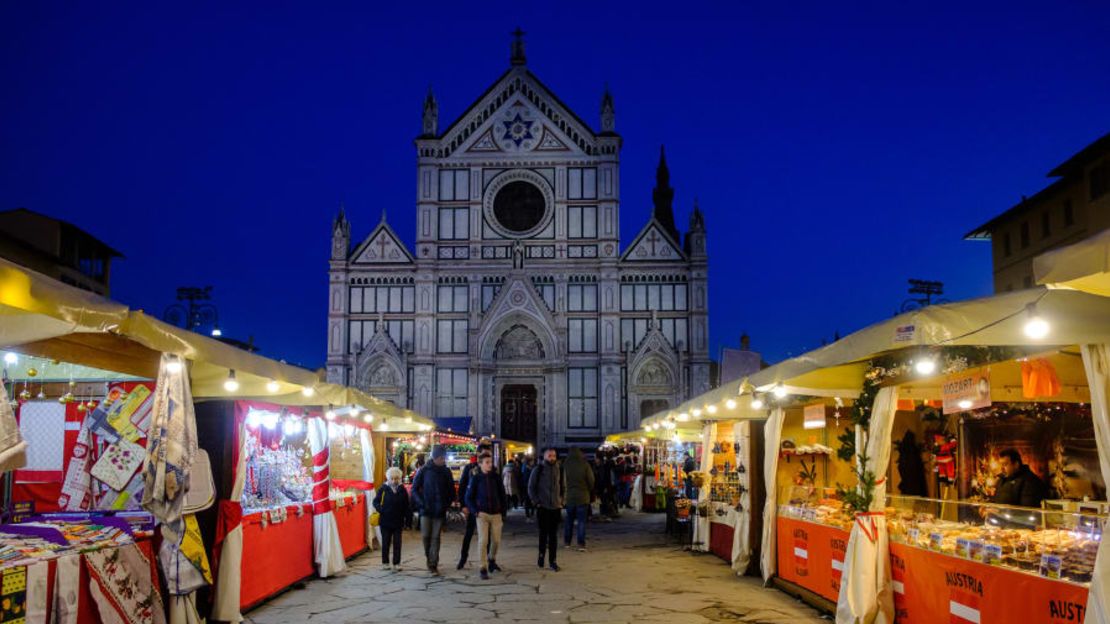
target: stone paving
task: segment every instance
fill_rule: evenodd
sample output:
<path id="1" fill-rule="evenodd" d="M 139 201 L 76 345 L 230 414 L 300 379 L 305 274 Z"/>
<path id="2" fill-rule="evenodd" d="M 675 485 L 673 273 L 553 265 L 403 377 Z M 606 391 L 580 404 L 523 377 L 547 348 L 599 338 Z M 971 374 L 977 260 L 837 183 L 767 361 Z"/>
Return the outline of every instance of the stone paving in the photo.
<path id="1" fill-rule="evenodd" d="M 349 572 L 338 578 L 310 581 L 304 589 L 293 589 L 245 615 L 248 621 L 257 624 L 300 622 L 356 623 L 371 622 L 405 622 L 409 624 L 480 621 L 577 623 L 582 622 L 652 622 L 689 623 L 714 622 L 806 624 L 824 621 L 814 609 L 776 590 L 763 588 L 759 579 L 735 577 L 723 561 L 712 555 L 687 552 L 664 537 L 662 515 L 628 512 L 612 523 L 589 523 L 587 553 L 559 548 L 560 573 L 536 567 L 536 526 L 514 511 L 506 526 L 498 562 L 505 569 L 486 582 L 478 578 L 477 539 L 472 546 L 471 563 L 461 571 L 455 571 L 461 538 L 461 525 L 452 525 L 444 535 L 440 578 L 427 573 L 418 532 L 405 531 L 401 573 L 382 569 L 379 552 L 367 553 L 349 562 Z"/>

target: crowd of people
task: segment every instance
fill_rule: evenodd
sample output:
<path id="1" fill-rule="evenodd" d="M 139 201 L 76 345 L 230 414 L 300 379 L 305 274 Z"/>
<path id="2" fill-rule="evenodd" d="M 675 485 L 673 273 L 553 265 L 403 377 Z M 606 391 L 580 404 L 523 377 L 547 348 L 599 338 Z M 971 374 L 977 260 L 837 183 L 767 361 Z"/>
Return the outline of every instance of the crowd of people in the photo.
<path id="1" fill-rule="evenodd" d="M 406 526 L 420 531 L 428 572 L 439 575 L 441 538 L 450 511 L 458 509 L 466 521 L 456 570 L 467 567 L 473 540 L 477 535 L 481 579 L 486 580 L 502 568 L 496 563 L 503 529 L 509 510 L 523 508 L 526 522 L 538 524 L 538 567 L 559 571 L 557 560 L 560 522 L 564 524 L 562 539 L 566 549 L 576 544 L 578 551 L 586 551 L 587 522 L 595 515 L 605 522 L 619 516 L 619 509 L 630 505 L 632 486 L 639 471 L 636 456 L 615 451 L 600 451 L 589 461 L 579 448 L 572 448 L 561 462 L 555 448 L 545 449 L 539 459 L 518 455 L 507 460 L 499 471 L 494 465 L 492 445 L 483 439 L 478 446 L 478 452 L 462 470 L 457 484 L 446 462 L 446 450 L 440 444 L 431 448 L 431 461 L 417 458 L 411 480 L 411 491 L 405 488 L 401 469 L 393 466 L 386 471 L 386 484 L 377 490 L 373 502 L 381 532 L 382 566 L 396 571 L 400 570 L 402 533 Z"/>

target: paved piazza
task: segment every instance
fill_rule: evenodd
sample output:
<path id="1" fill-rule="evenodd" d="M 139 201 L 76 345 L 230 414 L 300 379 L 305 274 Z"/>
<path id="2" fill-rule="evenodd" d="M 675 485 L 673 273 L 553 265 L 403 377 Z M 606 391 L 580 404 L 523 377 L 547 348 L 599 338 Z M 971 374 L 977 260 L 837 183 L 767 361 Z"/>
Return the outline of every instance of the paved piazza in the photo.
<path id="1" fill-rule="evenodd" d="M 453 524 L 445 534 L 441 558 L 442 577 L 433 577 L 426 572 L 418 532 L 405 532 L 401 573 L 382 570 L 378 551 L 357 557 L 344 577 L 309 581 L 304 589 L 293 589 L 245 615 L 248 622 L 259 624 L 302 622 L 405 622 L 410 624 L 454 622 L 662 622 L 675 623 L 724 622 L 801 624 L 824 621 L 814 609 L 776 590 L 763 588 L 757 579 L 735 577 L 721 560 L 709 554 L 693 554 L 668 541 L 663 534 L 662 515 L 629 513 L 613 523 L 590 523 L 587 553 L 559 548 L 560 573 L 536 568 L 536 527 L 516 511 L 510 516 L 497 562 L 506 570 L 485 582 L 478 577 L 477 542 L 472 545 L 472 562 L 463 571 L 455 571 L 462 527 Z"/>

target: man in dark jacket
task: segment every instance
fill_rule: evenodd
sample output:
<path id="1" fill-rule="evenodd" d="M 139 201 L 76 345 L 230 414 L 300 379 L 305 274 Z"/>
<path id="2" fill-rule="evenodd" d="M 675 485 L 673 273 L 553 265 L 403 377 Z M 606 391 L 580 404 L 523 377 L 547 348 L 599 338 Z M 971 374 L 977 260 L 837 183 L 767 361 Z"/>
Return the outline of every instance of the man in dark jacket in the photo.
<path id="1" fill-rule="evenodd" d="M 479 472 L 471 477 L 464 498 L 470 516 L 476 519 L 481 565 L 480 575 L 483 580 L 488 580 L 490 572 L 496 572 L 502 570 L 495 562 L 500 543 L 503 523 L 503 516 L 508 510 L 508 501 L 502 477 L 493 469 L 492 455 L 488 452 L 482 452 L 478 458 Z"/>
<path id="2" fill-rule="evenodd" d="M 529 479 L 528 490 L 530 498 L 537 508 L 539 531 L 539 548 L 538 567 L 544 567 L 545 551 L 547 555 L 550 568 L 556 572 L 560 569 L 556 562 L 558 538 L 558 525 L 563 502 L 563 486 L 560 467 L 557 463 L 557 456 L 555 448 L 549 448 L 544 451 L 543 460 L 533 470 Z"/>
<path id="3" fill-rule="evenodd" d="M 1046 484 L 1024 464 L 1019 453 L 1014 449 L 1010 448 L 999 452 L 999 463 L 1001 471 L 992 501 L 997 504 L 1039 508 L 1046 495 Z"/>
<path id="4" fill-rule="evenodd" d="M 456 496 L 453 477 L 450 470 L 446 465 L 446 450 L 440 445 L 435 445 L 432 450 L 432 462 L 425 465 L 415 477 L 412 486 L 414 499 L 420 500 L 421 526 L 421 534 L 426 556 L 428 571 L 437 576 L 441 536 L 445 523 L 447 511 Z"/>
<path id="5" fill-rule="evenodd" d="M 492 451 L 492 445 L 483 438 L 478 444 L 478 454 L 462 469 L 459 480 L 459 493 L 460 499 L 464 499 L 468 490 L 470 482 L 479 472 L 478 457 L 483 453 L 488 453 Z M 464 504 L 462 511 L 466 520 L 466 524 L 457 569 L 460 570 L 464 568 L 467 562 L 472 541 L 477 529 L 475 517 Z"/>
<path id="6" fill-rule="evenodd" d="M 582 454 L 581 450 L 576 447 L 571 449 L 568 456 L 563 465 L 563 474 L 566 493 L 565 497 L 566 521 L 564 532 L 564 545 L 569 548 L 575 522 L 577 522 L 577 543 L 579 551 L 585 551 L 585 539 L 587 512 L 594 487 L 594 472 Z"/>

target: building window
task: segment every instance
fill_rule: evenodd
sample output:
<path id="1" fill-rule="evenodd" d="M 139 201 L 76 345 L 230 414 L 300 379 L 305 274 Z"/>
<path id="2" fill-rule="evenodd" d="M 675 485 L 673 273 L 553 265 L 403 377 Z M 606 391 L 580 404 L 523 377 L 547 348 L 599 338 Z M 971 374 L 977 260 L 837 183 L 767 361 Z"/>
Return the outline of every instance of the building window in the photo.
<path id="1" fill-rule="evenodd" d="M 1028 221 L 1021 222 L 1020 231 L 1020 236 L 1021 248 L 1024 249 L 1028 247 L 1030 243 L 1030 229 Z"/>
<path id="2" fill-rule="evenodd" d="M 597 183 L 596 185 L 597 172 L 596 168 L 568 168 L 568 192 L 567 197 L 572 200 L 593 199 L 597 199 Z"/>
<path id="3" fill-rule="evenodd" d="M 1064 223 L 1065 227 L 1071 227 L 1074 223 L 1074 213 L 1071 199 L 1065 199 L 1063 205 L 1063 209 Z"/>
<path id="4" fill-rule="evenodd" d="M 1012 249 L 1010 233 L 1008 231 L 1003 233 L 1002 240 L 1003 251 L 1004 257 L 1009 257 L 1012 253 Z"/>
<path id="5" fill-rule="evenodd" d="M 567 285 L 568 292 L 567 309 L 571 312 L 589 312 L 598 310 L 597 301 L 597 284 L 572 284 Z"/>
<path id="6" fill-rule="evenodd" d="M 437 291 L 437 312 L 468 312 L 468 286 L 464 285 L 439 285 Z"/>
<path id="7" fill-rule="evenodd" d="M 597 319 L 568 319 L 568 351 L 572 353 L 592 353 L 597 351 Z"/>
<path id="8" fill-rule="evenodd" d="M 1042 240 L 1051 237 L 1051 225 L 1050 214 L 1047 210 L 1041 214 L 1041 234 Z"/>
<path id="9" fill-rule="evenodd" d="M 661 332 L 672 346 L 682 351 L 689 351 L 688 319 L 684 318 L 659 318 Z M 626 349 L 635 349 L 643 339 L 648 330 L 650 319 L 621 319 L 621 340 Z"/>
<path id="10" fill-rule="evenodd" d="M 621 305 L 622 311 L 687 311 L 687 284 L 626 284 L 621 285 Z"/>
<path id="11" fill-rule="evenodd" d="M 414 326 L 414 320 L 388 319 L 385 323 L 385 331 L 399 349 L 407 353 L 412 353 L 414 342 L 413 338 Z M 349 325 L 349 353 L 358 354 L 374 335 L 377 321 L 365 320 L 350 320 Z"/>
<path id="12" fill-rule="evenodd" d="M 469 170 L 463 169 L 440 169 L 439 199 L 442 201 L 465 201 L 469 200 Z"/>
<path id="13" fill-rule="evenodd" d="M 393 313 L 414 313 L 414 286 L 397 285 L 389 286 L 359 286 L 350 288 L 349 311 L 354 314 Z"/>
<path id="14" fill-rule="evenodd" d="M 465 207 L 459 208 L 439 208 L 439 240 L 465 240 L 469 238 L 469 230 L 468 226 L 469 214 L 469 209 Z"/>
<path id="15" fill-rule="evenodd" d="M 436 370 L 436 417 L 468 417 L 467 396 L 467 368 L 441 368 Z"/>
<path id="16" fill-rule="evenodd" d="M 567 209 L 568 220 L 567 225 L 568 238 L 575 239 L 585 238 L 590 239 L 597 237 L 597 210 L 596 206 L 569 206 Z"/>
<path id="17" fill-rule="evenodd" d="M 1091 169 L 1089 173 L 1089 197 L 1091 201 L 1097 200 L 1110 191 L 1110 158 L 1102 162 Z"/>
<path id="18" fill-rule="evenodd" d="M 547 277 L 532 278 L 534 288 L 543 300 L 545 304 L 551 312 L 555 312 L 555 286 L 552 279 Z"/>
<path id="19" fill-rule="evenodd" d="M 482 289 L 482 310 L 483 312 L 487 311 L 492 302 L 499 292 L 502 286 L 501 284 L 483 284 Z"/>
<path id="20" fill-rule="evenodd" d="M 465 320 L 437 320 L 437 353 L 467 353 L 467 338 L 468 322 Z"/>
<path id="21" fill-rule="evenodd" d="M 568 368 L 568 428 L 572 429 L 589 428 L 596 428 L 598 420 L 598 368 Z"/>

